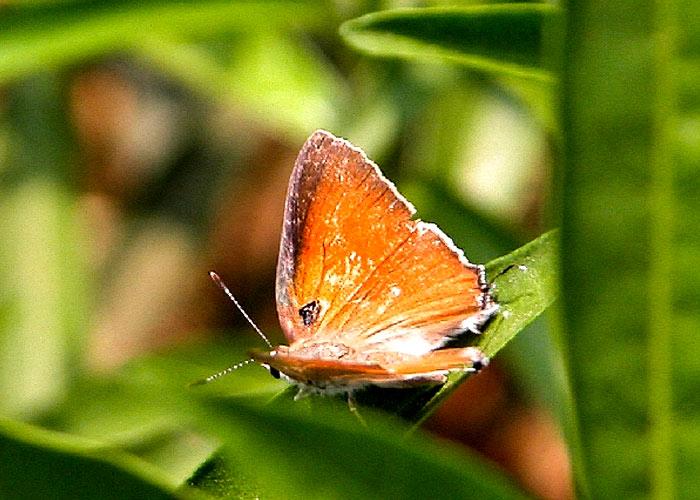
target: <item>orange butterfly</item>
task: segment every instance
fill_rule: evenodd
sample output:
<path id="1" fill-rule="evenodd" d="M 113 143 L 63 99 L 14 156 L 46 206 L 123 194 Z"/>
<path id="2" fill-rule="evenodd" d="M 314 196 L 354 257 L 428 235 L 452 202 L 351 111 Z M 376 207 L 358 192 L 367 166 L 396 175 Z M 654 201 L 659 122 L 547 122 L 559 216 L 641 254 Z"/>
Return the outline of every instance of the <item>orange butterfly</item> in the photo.
<path id="1" fill-rule="evenodd" d="M 478 371 L 489 359 L 476 347 L 443 348 L 447 342 L 467 331 L 478 333 L 499 308 L 490 294 L 483 266 L 472 264 L 436 225 L 412 219 L 415 209 L 362 151 L 346 141 L 324 131 L 316 131 L 304 144 L 296 161 L 288 187 L 277 272 L 276 295 L 279 319 L 289 345 L 281 345 L 269 351 L 253 351 L 250 356 L 274 374 L 300 387 L 299 396 L 312 392 L 349 394 L 369 385 L 397 388 L 441 384 L 450 371 Z M 229 293 L 216 275 L 211 276 Z"/>

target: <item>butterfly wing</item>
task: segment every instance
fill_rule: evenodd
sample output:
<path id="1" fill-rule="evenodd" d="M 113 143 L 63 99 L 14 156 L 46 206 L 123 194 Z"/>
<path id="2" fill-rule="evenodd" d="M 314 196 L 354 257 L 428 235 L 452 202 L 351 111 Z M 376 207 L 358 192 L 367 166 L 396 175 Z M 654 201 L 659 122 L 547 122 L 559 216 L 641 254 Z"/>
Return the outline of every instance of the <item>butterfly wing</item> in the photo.
<path id="1" fill-rule="evenodd" d="M 324 131 L 316 131 L 305 143 L 296 161 L 287 193 L 284 224 L 278 264 L 276 289 L 278 313 L 283 330 L 290 343 L 307 338 L 341 340 L 347 345 L 364 349 L 420 355 L 442 346 L 453 334 L 467 330 L 477 331 L 496 309 L 488 293 L 483 268 L 469 263 L 463 254 L 437 226 L 412 219 L 415 209 L 381 173 L 362 151 Z"/>
<path id="2" fill-rule="evenodd" d="M 402 361 L 397 359 L 390 363 L 374 362 L 342 361 L 297 356 L 279 348 L 271 352 L 256 350 L 251 352 L 252 358 L 259 362 L 284 374 L 291 379 L 302 384 L 325 388 L 334 387 L 342 387 L 349 389 L 360 387 L 370 384 L 394 387 L 407 387 L 435 383 L 444 383 L 448 372 L 454 370 L 476 372 L 488 364 L 488 360 L 479 349 L 472 347 L 435 350 L 421 357 Z"/>

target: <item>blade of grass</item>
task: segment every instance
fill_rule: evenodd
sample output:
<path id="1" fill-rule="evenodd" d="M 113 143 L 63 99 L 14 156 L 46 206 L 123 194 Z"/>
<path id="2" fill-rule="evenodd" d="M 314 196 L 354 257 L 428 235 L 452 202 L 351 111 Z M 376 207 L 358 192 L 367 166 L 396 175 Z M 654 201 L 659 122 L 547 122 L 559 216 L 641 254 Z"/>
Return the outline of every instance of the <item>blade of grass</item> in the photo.
<path id="1" fill-rule="evenodd" d="M 3 472 L 0 476 L 0 495 L 4 498 L 53 498 L 57 499 L 106 498 L 122 499 L 127 498 L 175 498 L 174 488 L 160 472 L 146 463 L 130 455 L 81 438 L 51 431 L 5 419 L 0 419 L 0 468 Z"/>
<path id="2" fill-rule="evenodd" d="M 551 80 L 551 75 L 541 56 L 543 32 L 558 15 L 557 8 L 544 4 L 502 4 L 459 7 L 447 7 L 400 9 L 372 13 L 344 23 L 339 32 L 349 44 L 366 53 L 377 56 L 427 59 L 432 61 L 442 59 L 450 61 L 483 71 L 511 75 L 545 81 Z"/>
<path id="3" fill-rule="evenodd" d="M 269 498 L 427 498 L 439 491 L 444 498 L 521 498 L 522 494 L 510 484 L 508 480 L 475 458 L 457 451 L 443 443 L 439 444 L 423 435 L 416 435 L 409 439 L 403 437 L 403 425 L 364 413 L 369 426 L 361 426 L 345 407 L 337 408 L 322 400 L 314 405 L 313 412 L 305 411 L 298 402 L 285 407 L 268 406 L 261 408 L 230 400 L 212 400 L 205 404 L 205 411 L 200 418 L 200 424 L 224 440 L 223 456 L 238 465 L 247 476 L 253 477 Z"/>
<path id="4" fill-rule="evenodd" d="M 562 103 L 565 164 L 562 177 L 562 267 L 564 340 L 580 429 L 581 457 L 577 474 L 582 496 L 671 498 L 682 491 L 675 486 L 675 462 L 673 393 L 689 373 L 674 363 L 672 346 L 678 314 L 674 273 L 679 231 L 691 218 L 678 215 L 676 175 L 677 93 L 675 77 L 678 12 L 673 3 L 653 2 L 626 4 L 586 0 L 568 4 Z"/>
<path id="5" fill-rule="evenodd" d="M 494 296 L 500 307 L 499 313 L 480 337 L 477 345 L 489 356 L 494 356 L 510 340 L 545 310 L 556 299 L 557 267 L 557 231 L 551 231 L 511 253 L 490 262 L 486 265 L 487 275 L 491 277 Z"/>

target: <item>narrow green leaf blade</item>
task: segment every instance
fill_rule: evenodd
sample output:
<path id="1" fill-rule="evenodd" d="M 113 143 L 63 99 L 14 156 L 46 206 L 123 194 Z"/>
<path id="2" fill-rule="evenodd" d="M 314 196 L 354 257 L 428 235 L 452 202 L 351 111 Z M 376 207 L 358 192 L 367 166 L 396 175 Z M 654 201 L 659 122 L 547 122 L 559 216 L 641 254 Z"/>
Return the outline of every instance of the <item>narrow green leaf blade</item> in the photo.
<path id="1" fill-rule="evenodd" d="M 115 499 L 133 498 L 164 499 L 175 498 L 174 485 L 168 485 L 166 479 L 155 469 L 139 459 L 115 449 L 106 448 L 96 443 L 65 434 L 58 433 L 10 420 L 0 418 L 0 498 L 25 498 L 88 499 L 92 498 Z"/>
<path id="2" fill-rule="evenodd" d="M 567 13 L 562 104 L 565 163 L 562 174 L 562 271 L 563 333 L 580 431 L 580 461 L 576 471 L 583 496 L 610 498 L 697 496 L 697 472 L 680 475 L 677 463 L 698 463 L 698 407 L 673 393 L 697 398 L 698 386 L 697 341 L 698 315 L 690 312 L 691 297 L 697 305 L 697 290 L 687 287 L 698 276 L 697 251 L 691 252 L 688 237 L 693 233 L 697 249 L 698 177 L 698 154 L 678 151 L 679 117 L 679 83 L 689 75 L 679 75 L 678 29 L 681 19 L 698 19 L 697 3 L 678 10 L 674 2 L 613 3 L 602 1 L 569 2 Z M 683 164 L 694 165 L 694 169 L 680 170 Z"/>
<path id="3" fill-rule="evenodd" d="M 305 411 L 304 404 L 295 401 L 280 408 L 274 405 L 259 407 L 229 399 L 210 401 L 199 423 L 224 441 L 223 456 L 250 477 L 254 478 L 265 498 L 428 498 L 439 492 L 443 498 L 523 498 L 522 494 L 504 477 L 475 458 L 420 435 L 407 439 L 402 425 L 365 414 L 368 426 L 364 426 L 345 408 L 336 408 L 323 400 L 315 402 L 313 412 Z"/>
<path id="4" fill-rule="evenodd" d="M 477 344 L 487 355 L 492 357 L 506 345 L 511 339 L 539 316 L 557 297 L 557 231 L 553 230 L 547 233 L 509 254 L 489 262 L 486 266 L 487 276 L 491 277 L 494 296 L 499 305 L 499 313 L 480 337 Z"/>
<path id="5" fill-rule="evenodd" d="M 482 71 L 513 75 L 547 81 L 551 79 L 546 62 L 542 57 L 543 34 L 549 24 L 558 18 L 558 9 L 547 4 L 502 4 L 461 7 L 446 7 L 399 9 L 373 13 L 348 21 L 341 26 L 340 33 L 349 44 L 362 51 L 376 56 L 449 60 Z"/>

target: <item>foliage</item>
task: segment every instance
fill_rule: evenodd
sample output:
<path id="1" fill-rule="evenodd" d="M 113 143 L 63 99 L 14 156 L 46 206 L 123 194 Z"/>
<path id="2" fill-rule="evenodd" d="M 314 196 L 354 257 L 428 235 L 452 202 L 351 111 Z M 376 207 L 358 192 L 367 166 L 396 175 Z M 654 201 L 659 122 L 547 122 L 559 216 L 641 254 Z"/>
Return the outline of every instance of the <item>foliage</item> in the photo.
<path id="1" fill-rule="evenodd" d="M 410 58 L 447 59 L 481 71 L 507 74 L 546 81 L 553 78 L 545 64 L 552 62 L 543 59 L 542 46 L 547 24 L 552 24 L 558 13 L 553 5 L 531 3 L 523 4 L 483 5 L 463 7 L 445 7 L 405 9 L 373 13 L 347 22 L 341 26 L 340 32 L 350 44 L 373 55 Z"/>
<path id="2" fill-rule="evenodd" d="M 643 10 L 604 2 L 584 2 L 572 5 L 567 14 L 566 54 L 562 82 L 562 123 L 564 150 L 561 184 L 563 317 L 563 335 L 579 427 L 579 476 L 583 490 L 594 497 L 616 495 L 624 497 L 650 495 L 656 498 L 693 497 L 700 491 L 697 475 L 688 472 L 697 466 L 698 455 L 686 447 L 698 439 L 686 430 L 698 423 L 699 412 L 684 399 L 698 382 L 697 364 L 688 362 L 689 348 L 698 325 L 697 308 L 688 307 L 699 289 L 689 284 L 697 278 L 682 276 L 697 263 L 697 252 L 688 252 L 697 231 L 698 196 L 687 190 L 698 182 L 698 154 L 688 149 L 684 127 L 697 122 L 697 107 L 682 100 L 690 91 L 679 71 L 700 37 L 698 26 L 683 25 L 681 18 L 698 16 L 698 6 L 649 3 Z"/>
<path id="3" fill-rule="evenodd" d="M 697 341 L 699 199 L 698 26 L 698 7 L 693 2 L 569 2 L 559 8 L 539 3 L 393 9 L 377 12 L 317 2 L 151 2 L 39 2 L 6 6 L 0 21 L 0 79 L 3 83 L 0 141 L 1 258 L 0 281 L 0 496 L 70 498 L 277 497 L 444 497 L 519 498 L 525 495 L 515 482 L 480 458 L 416 430 L 468 376 L 455 374 L 442 389 L 358 395 L 360 420 L 340 400 L 311 398 L 294 403 L 286 386 L 252 365 L 219 382 L 193 391 L 186 384 L 244 357 L 251 342 L 206 343 L 139 357 L 120 369 L 98 374 L 87 363 L 97 313 L 128 303 L 126 318 L 143 330 L 158 302 L 131 289 L 163 279 L 173 254 L 208 255 L 202 241 L 225 179 L 244 177 L 250 134 L 236 129 L 212 156 L 217 160 L 198 161 L 211 104 L 236 109 L 239 119 L 297 144 L 314 128 L 327 128 L 367 149 L 416 205 L 422 218 L 438 221 L 474 261 L 485 262 L 501 311 L 482 335 L 465 338 L 498 360 L 508 357 L 531 394 L 542 395 L 560 420 L 571 455 L 579 497 L 698 497 L 700 458 Z M 75 73 L 96 63 L 126 60 L 158 71 L 187 92 L 180 100 L 194 116 L 177 118 L 194 140 L 182 146 L 184 161 L 158 171 L 125 204 L 126 235 L 100 267 L 91 262 L 92 238 L 80 193 L 91 178 L 76 167 L 76 138 L 67 104 Z M 562 228 L 534 239 L 506 200 L 487 208 L 490 191 L 547 177 L 523 160 L 504 175 L 489 172 L 490 184 L 477 200 L 462 163 L 474 158 L 467 136 L 486 130 L 537 165 L 545 154 L 524 147 L 538 141 L 512 124 L 527 121 L 529 129 L 538 129 L 554 152 L 554 178 L 547 200 L 551 221 Z M 547 328 L 529 324 L 553 302 L 559 288 L 563 301 Z M 479 126 L 485 106 L 496 116 L 519 109 L 509 120 Z M 137 265 L 157 247 L 156 265 L 145 270 Z M 170 83 L 146 83 L 172 98 Z M 559 363 L 565 366 L 568 388 L 558 386 Z M 266 177 L 264 163 L 254 175 Z"/>

